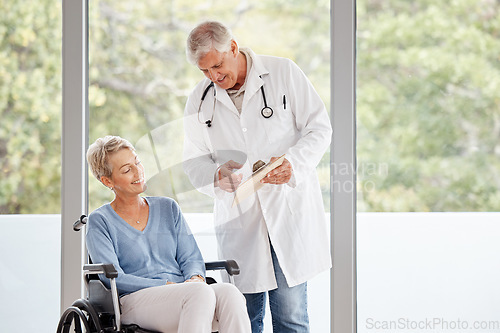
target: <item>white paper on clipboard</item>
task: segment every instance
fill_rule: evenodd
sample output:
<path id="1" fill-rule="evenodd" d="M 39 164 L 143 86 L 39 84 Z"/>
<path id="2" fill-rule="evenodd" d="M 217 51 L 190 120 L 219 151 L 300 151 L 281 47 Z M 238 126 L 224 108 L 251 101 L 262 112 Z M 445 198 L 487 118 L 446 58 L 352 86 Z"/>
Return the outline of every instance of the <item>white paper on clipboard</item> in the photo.
<path id="1" fill-rule="evenodd" d="M 237 188 L 235 192 L 235 196 L 232 205 L 232 207 L 236 206 L 249 196 L 254 193 L 266 184 L 260 182 L 269 172 L 278 167 L 282 164 L 285 158 L 285 153 L 278 158 L 274 161 L 268 163 L 252 174 L 252 176 L 244 182 Z"/>

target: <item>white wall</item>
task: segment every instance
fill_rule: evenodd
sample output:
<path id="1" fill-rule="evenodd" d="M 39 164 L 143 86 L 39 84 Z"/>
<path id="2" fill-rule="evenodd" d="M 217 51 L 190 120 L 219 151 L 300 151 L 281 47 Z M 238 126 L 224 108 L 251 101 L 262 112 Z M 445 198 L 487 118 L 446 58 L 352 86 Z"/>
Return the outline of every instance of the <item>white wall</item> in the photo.
<path id="1" fill-rule="evenodd" d="M 500 332 L 500 222 L 500 213 L 358 213 L 357 233 L 358 333 L 376 332 L 397 333 L 401 332 Z"/>
<path id="2" fill-rule="evenodd" d="M 392 333 L 413 332 L 472 332 L 477 333 L 500 332 L 500 213 L 358 213 L 357 243 L 358 319 L 358 333 L 383 332 Z M 60 215 L 0 215 L 0 319 L 2 332 L 54 332 L 59 318 L 60 286 Z M 329 273 L 324 273 L 309 283 L 311 326 L 313 333 L 329 332 Z M 211 227 L 204 222 L 208 217 L 201 214 L 185 214 L 207 260 L 216 259 L 215 239 Z M 467 325 L 467 329 L 452 329 L 458 325 Z M 271 332 L 268 318 L 266 332 Z M 384 329 L 374 329 L 385 325 L 390 328 Z M 477 323 L 483 327 L 474 328 Z"/>

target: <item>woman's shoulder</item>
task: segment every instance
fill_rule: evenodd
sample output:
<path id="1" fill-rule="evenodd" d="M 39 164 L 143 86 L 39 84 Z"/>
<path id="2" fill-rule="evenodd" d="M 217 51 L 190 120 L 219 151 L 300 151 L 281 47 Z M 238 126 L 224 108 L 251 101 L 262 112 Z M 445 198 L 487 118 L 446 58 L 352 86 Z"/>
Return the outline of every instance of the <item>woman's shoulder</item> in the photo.
<path id="1" fill-rule="evenodd" d="M 89 214 L 89 218 L 91 217 L 95 217 L 109 214 L 110 203 L 106 203 L 101 206 L 93 211 Z"/>
<path id="2" fill-rule="evenodd" d="M 172 205 L 177 205 L 176 201 L 173 199 L 168 197 L 160 196 L 153 196 L 149 197 L 150 196 L 144 198 L 148 201 L 148 203 L 156 205 L 163 205 L 167 204 Z"/>
<path id="3" fill-rule="evenodd" d="M 88 219 L 88 225 L 89 227 L 102 224 L 106 224 L 106 219 L 107 221 L 110 217 L 111 211 L 112 209 L 109 203 L 107 203 L 96 209 L 89 214 Z"/>

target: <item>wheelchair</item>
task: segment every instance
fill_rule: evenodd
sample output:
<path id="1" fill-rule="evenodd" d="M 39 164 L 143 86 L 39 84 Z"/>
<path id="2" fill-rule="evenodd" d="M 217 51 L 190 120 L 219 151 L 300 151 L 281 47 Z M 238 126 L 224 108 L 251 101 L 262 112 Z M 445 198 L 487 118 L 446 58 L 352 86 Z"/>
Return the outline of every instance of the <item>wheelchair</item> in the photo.
<path id="1" fill-rule="evenodd" d="M 80 333 L 159 333 L 151 330 L 144 329 L 135 324 L 131 325 L 122 325 L 120 321 L 121 314 L 118 293 L 115 280 L 118 276 L 118 273 L 113 265 L 104 263 L 92 264 L 89 256 L 89 264 L 84 264 L 83 269 L 84 281 L 87 293 L 86 298 L 82 298 L 77 300 L 63 312 L 59 321 L 56 333 L 67 333 L 71 332 Z M 224 260 L 220 261 L 205 262 L 206 271 L 225 270 L 232 284 L 234 275 L 238 275 L 240 271 L 237 263 L 233 260 Z M 73 225 L 74 231 L 80 231 L 87 221 L 87 217 L 83 214 Z M 108 289 L 99 279 L 98 274 L 104 274 L 110 281 L 111 289 Z M 217 283 L 214 279 L 210 277 L 205 277 L 208 284 Z"/>

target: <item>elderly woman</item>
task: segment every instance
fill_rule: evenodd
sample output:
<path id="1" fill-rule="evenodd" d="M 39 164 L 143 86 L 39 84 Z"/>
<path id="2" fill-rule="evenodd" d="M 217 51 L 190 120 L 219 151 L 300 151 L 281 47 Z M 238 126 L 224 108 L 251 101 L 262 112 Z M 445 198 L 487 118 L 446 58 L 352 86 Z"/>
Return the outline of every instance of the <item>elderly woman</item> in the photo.
<path id="1" fill-rule="evenodd" d="M 117 286 L 120 296 L 123 324 L 136 324 L 146 329 L 164 332 L 180 332 L 195 333 L 211 332 L 212 328 L 218 326 L 219 332 L 250 332 L 250 324 L 246 309 L 245 298 L 233 285 L 224 283 L 209 285 L 204 282 L 205 271 L 203 258 L 176 202 L 171 199 L 163 197 L 141 197 L 145 187 L 144 169 L 132 145 L 126 140 L 116 136 L 107 136 L 99 139 L 88 148 L 87 159 L 92 172 L 95 177 L 114 192 L 115 197 L 113 201 L 102 206 L 89 215 L 87 234 L 87 248 L 94 263 L 112 263 L 118 271 Z M 101 277 L 104 283 L 109 285 L 109 281 Z"/>

